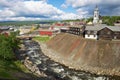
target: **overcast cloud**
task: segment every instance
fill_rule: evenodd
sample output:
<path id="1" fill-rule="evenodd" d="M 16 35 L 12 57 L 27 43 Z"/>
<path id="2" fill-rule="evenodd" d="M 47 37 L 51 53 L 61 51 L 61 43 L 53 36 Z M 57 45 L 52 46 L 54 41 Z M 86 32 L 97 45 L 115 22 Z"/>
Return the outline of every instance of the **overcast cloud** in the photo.
<path id="1" fill-rule="evenodd" d="M 94 9 L 96 5 L 98 5 L 101 15 L 109 15 L 110 16 L 115 15 L 119 15 L 120 17 L 120 0 L 65 0 L 65 1 L 62 5 L 62 7 L 68 8 L 67 7 L 71 6 L 76 9 L 76 11 L 80 12 L 78 13 L 83 13 L 87 16 L 89 16 L 93 15 L 93 9 Z"/>

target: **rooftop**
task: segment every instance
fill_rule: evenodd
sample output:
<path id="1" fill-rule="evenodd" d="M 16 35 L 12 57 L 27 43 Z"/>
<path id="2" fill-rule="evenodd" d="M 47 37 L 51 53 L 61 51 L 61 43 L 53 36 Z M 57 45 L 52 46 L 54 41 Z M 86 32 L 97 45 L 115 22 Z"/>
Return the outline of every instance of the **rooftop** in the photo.
<path id="1" fill-rule="evenodd" d="M 105 24 L 98 24 L 100 25 L 90 26 L 86 26 L 86 29 L 84 30 L 93 30 L 98 31 L 106 27 L 111 30 L 114 31 L 120 31 L 120 27 L 116 26 L 108 26 Z"/>

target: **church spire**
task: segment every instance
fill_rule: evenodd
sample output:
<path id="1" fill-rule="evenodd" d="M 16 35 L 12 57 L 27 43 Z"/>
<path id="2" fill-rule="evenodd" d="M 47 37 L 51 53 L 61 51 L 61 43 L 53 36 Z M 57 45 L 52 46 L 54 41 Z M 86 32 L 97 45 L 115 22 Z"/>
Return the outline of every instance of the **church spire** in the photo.
<path id="1" fill-rule="evenodd" d="M 95 24 L 99 23 L 99 10 L 97 4 L 94 11 L 93 24 Z"/>
<path id="2" fill-rule="evenodd" d="M 98 8 L 97 4 L 96 7 L 97 8 Z"/>
<path id="3" fill-rule="evenodd" d="M 97 4 L 95 10 L 99 10 L 98 7 L 98 6 Z"/>

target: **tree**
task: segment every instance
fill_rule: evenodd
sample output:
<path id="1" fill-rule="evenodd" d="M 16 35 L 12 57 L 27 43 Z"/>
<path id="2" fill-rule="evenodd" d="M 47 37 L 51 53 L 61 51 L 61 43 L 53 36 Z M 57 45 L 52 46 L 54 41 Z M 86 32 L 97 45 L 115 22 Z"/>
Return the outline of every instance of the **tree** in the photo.
<path id="1" fill-rule="evenodd" d="M 10 36 L 6 36 L 2 34 L 0 34 L 0 58 L 7 59 L 11 60 L 12 59 L 15 57 L 14 54 L 15 49 L 17 49 L 19 44 L 19 40 L 17 40 L 16 35 L 13 33 L 12 32 Z"/>

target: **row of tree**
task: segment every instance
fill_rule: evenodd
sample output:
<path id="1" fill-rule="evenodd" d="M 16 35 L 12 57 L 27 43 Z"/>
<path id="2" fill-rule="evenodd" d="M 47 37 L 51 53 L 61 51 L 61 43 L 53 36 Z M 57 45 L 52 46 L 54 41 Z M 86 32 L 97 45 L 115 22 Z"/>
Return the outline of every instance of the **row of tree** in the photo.
<path id="1" fill-rule="evenodd" d="M 0 58 L 6 60 L 11 60 L 15 58 L 14 50 L 15 51 L 17 49 L 20 42 L 19 41 L 16 37 L 16 34 L 15 33 L 11 33 L 8 37 L 8 35 L 0 34 Z"/>
<path id="2" fill-rule="evenodd" d="M 114 23 L 118 21 L 119 19 L 120 21 L 120 16 L 104 16 L 102 17 L 103 23 L 104 23 L 108 25 L 114 26 Z"/>

